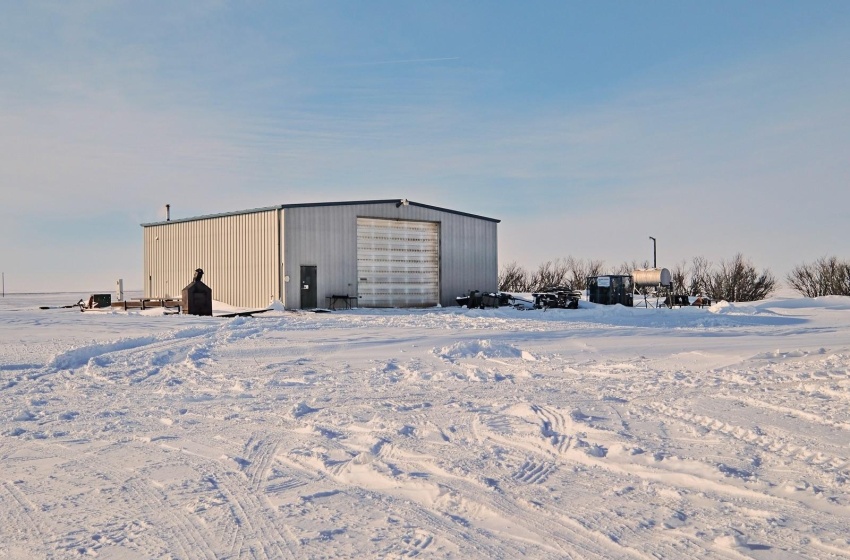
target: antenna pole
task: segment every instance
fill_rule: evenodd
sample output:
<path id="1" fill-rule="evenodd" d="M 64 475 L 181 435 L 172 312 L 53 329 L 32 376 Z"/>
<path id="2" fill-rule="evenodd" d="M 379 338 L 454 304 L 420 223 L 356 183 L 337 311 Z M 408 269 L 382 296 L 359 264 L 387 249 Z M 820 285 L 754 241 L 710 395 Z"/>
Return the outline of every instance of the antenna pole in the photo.
<path id="1" fill-rule="evenodd" d="M 657 268 L 656 247 L 656 238 L 651 236 L 648 238 L 651 239 L 653 243 L 653 268 Z"/>

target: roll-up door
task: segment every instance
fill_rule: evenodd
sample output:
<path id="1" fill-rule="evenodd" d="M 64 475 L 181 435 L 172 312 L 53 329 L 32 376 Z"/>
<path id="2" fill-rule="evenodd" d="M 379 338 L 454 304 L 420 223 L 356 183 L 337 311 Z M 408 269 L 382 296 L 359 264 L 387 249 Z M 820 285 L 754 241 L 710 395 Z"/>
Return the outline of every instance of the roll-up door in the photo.
<path id="1" fill-rule="evenodd" d="M 423 307 L 434 306 L 439 303 L 439 224 L 430 222 L 357 218 L 358 305 L 365 307 Z"/>

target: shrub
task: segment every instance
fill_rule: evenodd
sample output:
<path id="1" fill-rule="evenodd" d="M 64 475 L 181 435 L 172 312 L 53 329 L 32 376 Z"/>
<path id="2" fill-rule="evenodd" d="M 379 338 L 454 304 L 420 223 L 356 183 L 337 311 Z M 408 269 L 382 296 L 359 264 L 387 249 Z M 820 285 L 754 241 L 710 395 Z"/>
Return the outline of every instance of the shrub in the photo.
<path id="1" fill-rule="evenodd" d="M 558 260 L 545 262 L 539 265 L 537 270 L 531 273 L 530 280 L 531 291 L 538 291 L 549 287 L 565 285 L 569 278 L 569 273 L 568 262 L 558 258 Z"/>
<path id="2" fill-rule="evenodd" d="M 570 257 L 567 262 L 569 272 L 567 285 L 573 290 L 585 290 L 587 287 L 587 277 L 600 275 L 605 261 L 597 260 L 583 260 Z"/>
<path id="3" fill-rule="evenodd" d="M 686 294 L 688 275 L 688 270 L 686 262 L 684 260 L 674 266 L 674 267 L 671 271 L 672 289 L 674 294 Z"/>
<path id="4" fill-rule="evenodd" d="M 642 269 L 646 269 L 650 268 L 650 263 L 647 261 L 639 262 L 635 260 L 629 262 L 623 262 L 614 270 L 613 274 L 620 275 L 632 275 L 634 270 Z"/>
<path id="5" fill-rule="evenodd" d="M 585 260 L 568 257 L 564 259 L 559 259 L 552 261 L 547 261 L 539 265 L 535 271 L 530 273 L 516 263 L 512 262 L 502 267 L 498 276 L 499 289 L 503 291 L 518 292 L 528 292 L 539 291 L 549 287 L 560 286 L 567 287 L 574 290 L 586 290 L 587 277 L 600 275 L 603 265 L 603 261 Z"/>
<path id="6" fill-rule="evenodd" d="M 731 261 L 722 261 L 719 268 L 707 273 L 706 293 L 713 299 L 737 302 L 761 300 L 771 295 L 776 290 L 776 280 L 768 269 L 758 272 L 752 264 L 745 260 L 742 254 L 738 253 Z"/>
<path id="7" fill-rule="evenodd" d="M 707 294 L 711 273 L 712 265 L 708 260 L 703 257 L 694 257 L 691 265 L 688 271 L 688 279 L 686 285 L 686 293 L 693 296 L 697 296 L 703 294 Z"/>
<path id="8" fill-rule="evenodd" d="M 526 292 L 530 291 L 530 279 L 527 271 L 515 262 L 503 266 L 499 274 L 498 280 L 499 290 L 513 292 Z"/>
<path id="9" fill-rule="evenodd" d="M 804 296 L 813 297 L 832 295 L 850 296 L 850 262 L 840 260 L 834 257 L 823 257 L 810 264 L 803 264 L 796 267 L 788 274 L 787 279 L 789 286 Z"/>

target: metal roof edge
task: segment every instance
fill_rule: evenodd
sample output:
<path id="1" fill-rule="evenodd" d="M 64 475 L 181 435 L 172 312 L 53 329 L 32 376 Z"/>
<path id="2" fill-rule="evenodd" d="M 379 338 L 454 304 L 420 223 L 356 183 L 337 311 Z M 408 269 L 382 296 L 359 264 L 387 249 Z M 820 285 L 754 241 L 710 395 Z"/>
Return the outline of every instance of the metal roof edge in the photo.
<path id="1" fill-rule="evenodd" d="M 502 220 L 479 215 L 478 215 L 461 211 L 449 209 L 441 207 L 419 203 L 412 201 L 408 201 L 409 204 L 420 207 L 449 213 L 490 221 L 496 223 L 500 223 Z"/>
<path id="2" fill-rule="evenodd" d="M 345 201 L 337 202 L 315 203 L 303 203 L 287 204 L 281 205 L 281 208 L 293 208 L 310 207 L 333 206 L 361 205 L 374 204 L 396 204 L 405 199 L 381 199 L 379 200 Z M 424 208 L 490 221 L 497 223 L 501 221 L 497 219 L 446 208 L 429 205 L 408 200 L 408 205 L 416 206 Z"/>
<path id="3" fill-rule="evenodd" d="M 334 202 L 308 203 L 294 203 L 281 205 L 281 208 L 296 208 L 313 207 L 336 206 L 362 205 L 367 204 L 382 204 L 397 203 L 400 199 L 380 199 L 378 200 L 344 201 Z"/>
<path id="4" fill-rule="evenodd" d="M 175 223 L 188 222 L 200 220 L 256 213 L 281 209 L 281 205 L 264 207 L 239 211 L 235 211 L 197 216 L 191 217 L 167 220 L 167 221 L 150 222 L 140 224 L 141 227 L 145 227 L 170 224 Z"/>
<path id="5" fill-rule="evenodd" d="M 382 199 L 380 200 L 346 201 L 317 203 L 301 203 L 285 204 L 267 207 L 213 214 L 154 222 L 142 223 L 140 227 L 145 227 L 162 225 L 231 216 L 241 215 L 290 208 L 298 208 L 332 206 L 364 205 L 375 204 L 396 204 L 405 199 Z M 479 219 L 500 224 L 501 220 L 451 209 L 429 205 L 408 200 L 408 205 Z"/>

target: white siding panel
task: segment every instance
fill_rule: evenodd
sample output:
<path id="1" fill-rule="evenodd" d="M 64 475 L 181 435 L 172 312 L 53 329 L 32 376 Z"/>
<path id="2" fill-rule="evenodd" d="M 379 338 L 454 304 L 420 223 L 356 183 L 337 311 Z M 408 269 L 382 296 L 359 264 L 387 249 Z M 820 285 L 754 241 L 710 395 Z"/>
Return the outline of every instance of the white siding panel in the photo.
<path id="1" fill-rule="evenodd" d="M 440 301 L 439 278 L 440 247 L 439 224 L 430 222 L 357 218 L 357 231 L 358 301 L 363 307 L 427 307 L 437 305 Z"/>
<path id="2" fill-rule="evenodd" d="M 280 297 L 278 210 L 266 211 L 152 225 L 144 227 L 145 256 L 144 261 L 144 292 L 146 297 L 181 297 L 182 288 L 191 283 L 195 268 L 201 268 L 205 272 L 203 280 L 213 291 L 213 299 L 235 306 L 256 308 L 267 306 L 273 297 Z"/>

